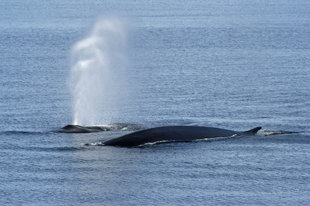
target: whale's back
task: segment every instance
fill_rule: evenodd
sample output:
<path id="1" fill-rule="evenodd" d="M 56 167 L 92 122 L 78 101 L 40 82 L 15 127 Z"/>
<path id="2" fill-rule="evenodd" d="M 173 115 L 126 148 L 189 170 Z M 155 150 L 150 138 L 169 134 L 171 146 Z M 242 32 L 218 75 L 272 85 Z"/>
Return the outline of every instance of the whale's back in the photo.
<path id="1" fill-rule="evenodd" d="M 139 131 L 135 132 L 104 142 L 104 145 L 110 146 L 131 147 L 142 145 L 148 143 L 159 142 L 163 141 L 168 142 L 178 142 L 182 141 L 183 142 L 196 140 L 200 139 L 222 137 L 228 137 L 234 135 L 239 135 L 243 133 L 230 130 L 223 129 L 210 127 L 190 126 L 167 126 L 165 127 L 158 127 Z"/>

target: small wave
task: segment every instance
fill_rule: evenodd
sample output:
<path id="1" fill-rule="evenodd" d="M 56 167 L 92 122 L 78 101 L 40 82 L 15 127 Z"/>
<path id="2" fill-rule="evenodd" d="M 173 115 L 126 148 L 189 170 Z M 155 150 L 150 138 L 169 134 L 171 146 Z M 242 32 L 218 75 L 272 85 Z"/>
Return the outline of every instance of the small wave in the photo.
<path id="1" fill-rule="evenodd" d="M 146 143 L 136 146 L 139 147 L 149 147 L 155 145 L 167 143 L 173 143 L 178 141 L 168 140 L 160 140 L 162 141 L 158 141 Z"/>
<path id="2" fill-rule="evenodd" d="M 168 140 L 163 140 L 159 141 L 146 143 L 136 146 L 137 147 L 149 147 L 154 145 L 166 143 L 171 143 L 176 142 L 178 141 Z M 93 143 L 87 143 L 83 145 L 85 146 L 107 146 L 103 143 L 105 142 L 95 142 Z"/>
<path id="3" fill-rule="evenodd" d="M 278 130 L 280 131 L 267 130 L 263 130 L 257 135 L 262 136 L 269 136 L 283 134 L 292 134 L 297 133 L 299 132 L 290 131 Z"/>
<path id="4" fill-rule="evenodd" d="M 29 147 L 23 148 L 26 150 L 42 152 L 71 152 L 83 150 L 87 149 L 84 147 L 71 147 L 67 146 L 69 147 Z"/>
<path id="5" fill-rule="evenodd" d="M 103 142 L 95 142 L 93 143 L 85 143 L 84 146 L 105 146 Z"/>
<path id="6" fill-rule="evenodd" d="M 237 137 L 239 135 L 235 134 L 234 135 L 223 137 L 208 138 L 194 140 L 197 141 L 211 141 L 224 140 Z"/>
<path id="7" fill-rule="evenodd" d="M 44 134 L 51 133 L 48 131 L 27 131 L 17 130 L 13 130 L 11 131 L 1 131 L 0 134 L 9 135 L 15 135 L 19 134 L 28 135 L 33 135 Z"/>

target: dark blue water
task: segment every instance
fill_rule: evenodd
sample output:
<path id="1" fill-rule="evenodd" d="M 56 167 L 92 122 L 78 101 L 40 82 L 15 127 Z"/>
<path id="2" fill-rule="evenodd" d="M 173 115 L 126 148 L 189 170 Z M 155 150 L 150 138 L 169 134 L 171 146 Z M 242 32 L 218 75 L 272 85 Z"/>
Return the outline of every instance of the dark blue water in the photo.
<path id="1" fill-rule="evenodd" d="M 0 105 L 0 205 L 307 205 L 310 201 L 310 83 L 310 3 L 304 0 L 298 1 L 173 1 L 56 1 L 50 2 L 1 0 L 0 5 Z M 86 134 L 63 134 L 50 132 L 72 123 L 72 104 L 68 81 L 70 73 L 70 50 L 75 43 L 86 36 L 98 16 L 126 16 L 132 28 L 128 35 L 130 51 L 127 58 L 132 62 L 128 68 L 128 79 L 133 89 L 130 98 L 114 121 L 148 127 L 166 125 L 202 125 L 243 131 L 261 125 L 265 131 L 294 131 L 299 133 L 268 136 L 263 135 L 218 141 L 169 144 L 156 145 L 151 147 L 131 149 L 95 146 L 102 141 L 128 133 L 120 130 Z"/>

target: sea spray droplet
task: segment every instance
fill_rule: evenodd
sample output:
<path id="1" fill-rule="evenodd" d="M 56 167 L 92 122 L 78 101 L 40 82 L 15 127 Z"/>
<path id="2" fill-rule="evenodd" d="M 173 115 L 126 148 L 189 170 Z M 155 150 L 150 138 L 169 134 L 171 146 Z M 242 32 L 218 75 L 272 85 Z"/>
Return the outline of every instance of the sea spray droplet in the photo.
<path id="1" fill-rule="evenodd" d="M 110 123 L 117 118 L 117 112 L 121 102 L 124 103 L 124 99 L 120 100 L 127 93 L 125 84 L 126 54 L 125 56 L 126 38 L 126 31 L 124 26 L 120 20 L 114 19 L 100 19 L 94 26 L 89 36 L 75 44 L 72 49 L 71 56 L 71 76 L 70 81 L 73 103 L 73 124 L 86 125 L 100 125 Z"/>

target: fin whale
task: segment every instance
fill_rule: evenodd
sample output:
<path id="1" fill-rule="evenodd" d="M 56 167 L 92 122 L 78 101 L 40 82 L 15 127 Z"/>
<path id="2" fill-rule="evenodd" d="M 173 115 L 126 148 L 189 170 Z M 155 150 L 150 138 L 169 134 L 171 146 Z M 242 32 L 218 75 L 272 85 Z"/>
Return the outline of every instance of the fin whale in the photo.
<path id="1" fill-rule="evenodd" d="M 56 132 L 63 133 L 89 133 L 105 131 L 109 131 L 110 129 L 110 128 L 102 126 L 89 126 L 71 125 L 66 125 L 66 126 L 61 128 L 61 129 L 56 131 Z"/>
<path id="2" fill-rule="evenodd" d="M 144 128 L 141 126 L 136 124 L 122 123 L 114 123 L 114 124 L 102 126 L 91 126 L 73 125 L 67 125 L 58 130 L 54 131 L 60 133 L 90 133 L 106 131 L 114 131 L 123 130 L 121 131 L 127 130 L 131 130 L 129 131 L 135 130 L 133 131 L 138 130 Z"/>
<path id="3" fill-rule="evenodd" d="M 163 127 L 159 127 L 142 130 L 127 134 L 120 137 L 116 138 L 103 142 L 104 147 L 105 146 L 132 147 L 142 146 L 148 143 L 165 142 L 187 142 L 206 138 L 229 137 L 234 135 L 238 136 L 247 135 L 255 135 L 262 127 L 257 127 L 250 130 L 241 132 L 223 129 L 210 127 L 194 126 L 165 126 Z"/>

